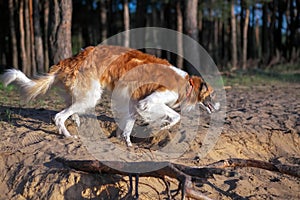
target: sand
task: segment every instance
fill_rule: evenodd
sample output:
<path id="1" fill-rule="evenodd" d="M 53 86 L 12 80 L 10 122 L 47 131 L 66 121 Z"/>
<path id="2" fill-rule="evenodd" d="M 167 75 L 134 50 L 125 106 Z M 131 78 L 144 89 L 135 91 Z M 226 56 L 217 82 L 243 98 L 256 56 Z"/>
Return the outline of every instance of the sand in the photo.
<path id="1" fill-rule="evenodd" d="M 36 101 L 23 105 L 16 90 L 1 91 L 0 100 L 0 199 L 119 199 L 133 199 L 127 194 L 129 186 L 128 178 L 116 175 L 98 174 L 90 174 L 69 169 L 54 159 L 60 157 L 73 160 L 83 160 L 94 159 L 83 143 L 81 139 L 65 138 L 59 134 L 51 119 L 64 106 L 54 90 L 45 99 Z M 226 90 L 227 102 L 227 108 L 225 121 L 221 134 L 212 150 L 202 158 L 200 154 L 203 144 L 203 136 L 202 131 L 210 127 L 207 122 L 201 122 L 196 138 L 191 142 L 189 150 L 175 161 L 189 165 L 199 166 L 211 163 L 225 158 L 236 158 L 255 159 L 277 163 L 293 165 L 300 165 L 300 84 L 284 84 L 282 85 L 263 85 L 250 87 L 240 86 L 234 86 Z M 300 199 L 300 179 L 286 175 L 259 169 L 248 168 L 232 169 L 232 176 L 223 176 L 219 175 L 209 180 L 215 188 L 205 184 L 197 188 L 210 198 L 219 199 Z M 134 147 L 140 147 L 133 150 L 127 150 L 124 142 L 120 142 L 118 138 L 112 137 L 108 139 L 115 144 L 124 146 L 124 151 L 136 151 L 150 148 L 154 151 L 168 143 L 175 128 L 167 131 L 162 131 L 160 135 L 146 140 L 133 139 Z M 165 186 L 161 180 L 153 178 L 141 178 L 139 186 L 140 199 L 166 199 Z M 96 108 L 100 128 L 104 129 L 107 136 L 115 134 L 116 124 L 109 110 L 109 96 Z M 70 119 L 67 123 L 72 134 L 79 134 L 73 123 Z M 171 180 L 171 188 L 176 189 L 176 180 Z M 180 200 L 180 194 L 175 198 Z"/>

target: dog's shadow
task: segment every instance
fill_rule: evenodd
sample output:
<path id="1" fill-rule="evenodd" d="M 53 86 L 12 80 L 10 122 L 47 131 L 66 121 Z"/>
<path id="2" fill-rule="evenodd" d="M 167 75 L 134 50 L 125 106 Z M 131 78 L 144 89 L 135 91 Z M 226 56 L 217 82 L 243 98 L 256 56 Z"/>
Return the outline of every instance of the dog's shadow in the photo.
<path id="1" fill-rule="evenodd" d="M 55 134 L 57 135 L 58 133 L 53 131 L 47 130 L 44 128 L 42 128 L 44 124 L 53 124 L 53 119 L 52 121 L 53 116 L 58 112 L 54 110 L 50 110 L 42 108 L 38 109 L 34 108 L 26 108 L 7 106 L 0 106 L 0 121 L 3 121 L 8 123 L 16 127 L 24 127 L 30 130 L 34 131 L 41 130 L 50 134 Z"/>
<path id="2" fill-rule="evenodd" d="M 0 120 L 8 123 L 15 127 L 23 127 L 31 131 L 42 131 L 48 134 L 54 135 L 58 136 L 63 137 L 63 135 L 59 135 L 58 131 L 53 120 L 54 116 L 60 111 L 56 110 L 41 108 L 36 108 L 5 106 L 0 106 Z M 143 124 L 137 131 L 135 128 L 131 138 L 134 143 L 139 144 L 140 147 L 150 148 L 150 147 L 155 149 L 166 145 L 170 139 L 169 136 L 168 131 L 162 131 L 158 134 L 158 138 L 151 135 L 151 130 L 147 126 Z M 114 118 L 109 116 L 102 113 L 95 113 L 91 116 L 86 114 L 86 117 L 94 119 L 94 124 L 97 120 L 97 127 L 104 130 L 105 128 L 108 139 L 119 142 L 119 138 L 116 133 L 117 127 L 116 122 Z M 73 128 L 77 125 L 70 119 L 66 121 L 66 125 L 70 132 L 74 134 L 80 134 L 77 132 L 83 130 L 84 126 L 80 128 Z M 80 115 L 82 124 L 84 117 Z M 144 133 L 143 137 L 140 137 L 140 133 Z M 138 137 L 136 137 L 137 132 L 139 132 Z M 147 132 L 149 135 L 145 135 Z M 86 126 L 89 124 L 87 122 Z"/>
<path id="3" fill-rule="evenodd" d="M 16 127 L 24 127 L 30 130 L 35 131 L 40 130 L 50 134 L 53 134 L 58 135 L 58 134 L 57 130 L 53 131 L 51 129 L 47 130 L 44 125 L 53 125 L 55 126 L 53 119 L 55 115 L 59 112 L 58 110 L 54 110 L 41 108 L 27 108 L 8 106 L 0 106 L 0 121 L 3 121 L 8 123 Z M 95 117 L 100 121 L 102 122 L 106 122 L 115 123 L 114 118 L 112 118 L 103 114 L 101 114 Z M 68 120 L 68 124 L 72 123 L 72 120 Z"/>

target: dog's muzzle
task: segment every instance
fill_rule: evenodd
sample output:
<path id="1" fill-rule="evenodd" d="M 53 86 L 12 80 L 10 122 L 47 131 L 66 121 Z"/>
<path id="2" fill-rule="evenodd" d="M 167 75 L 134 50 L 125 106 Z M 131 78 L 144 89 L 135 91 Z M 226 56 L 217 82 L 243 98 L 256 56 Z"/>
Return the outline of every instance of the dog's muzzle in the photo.
<path id="1" fill-rule="evenodd" d="M 210 96 L 209 96 L 205 98 L 203 102 L 202 104 L 201 102 L 202 105 L 207 111 L 209 113 L 215 112 L 219 110 L 220 108 L 220 103 L 218 102 L 215 103 Z"/>

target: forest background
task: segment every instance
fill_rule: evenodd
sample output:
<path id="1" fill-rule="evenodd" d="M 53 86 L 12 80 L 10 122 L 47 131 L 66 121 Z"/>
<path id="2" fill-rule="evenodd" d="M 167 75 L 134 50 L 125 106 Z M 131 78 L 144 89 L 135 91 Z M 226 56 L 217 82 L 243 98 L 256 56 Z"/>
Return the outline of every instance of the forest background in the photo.
<path id="1" fill-rule="evenodd" d="M 270 69 L 278 65 L 292 65 L 299 69 L 300 53 L 300 0 L 262 0 L 258 1 L 252 0 L 189 0 L 185 1 L 179 0 L 40 0 L 0 0 L 0 21 L 1 25 L 0 34 L 0 71 L 11 67 L 20 69 L 28 75 L 33 75 L 46 72 L 50 66 L 79 52 L 81 48 L 91 45 L 96 45 L 108 38 L 123 31 L 140 27 L 163 27 L 181 32 L 191 37 L 200 43 L 209 53 L 218 67 L 222 71 L 248 71 L 254 69 Z M 157 50 L 153 53 L 169 60 L 172 64 L 182 68 L 186 66 L 182 58 L 169 52 Z M 133 39 L 129 37 L 123 41 L 124 46 L 129 46 Z M 178 48 L 182 48 L 181 40 L 176 40 Z"/>

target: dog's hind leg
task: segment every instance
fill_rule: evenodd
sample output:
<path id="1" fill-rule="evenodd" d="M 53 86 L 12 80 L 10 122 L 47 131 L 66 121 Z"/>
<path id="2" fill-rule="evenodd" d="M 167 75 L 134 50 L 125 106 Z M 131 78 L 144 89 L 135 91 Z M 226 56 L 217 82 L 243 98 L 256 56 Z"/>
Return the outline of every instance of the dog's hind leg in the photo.
<path id="1" fill-rule="evenodd" d="M 79 121 L 79 117 L 77 114 L 83 113 L 90 109 L 95 107 L 96 104 L 88 104 L 85 102 L 75 102 L 69 107 L 56 114 L 54 120 L 57 127 L 58 127 L 59 133 L 64 135 L 67 137 L 71 137 L 71 135 L 65 126 L 65 121 L 71 116 L 77 115 Z"/>
<path id="2" fill-rule="evenodd" d="M 72 99 L 71 95 L 70 95 L 66 93 L 64 92 L 66 91 L 60 91 L 61 96 L 64 98 L 65 103 L 67 107 L 70 107 L 72 104 Z M 71 115 L 71 118 L 78 128 L 80 125 L 80 119 L 78 114 L 76 113 L 75 113 Z"/>
<path id="3" fill-rule="evenodd" d="M 94 109 L 98 101 L 101 97 L 102 93 L 102 89 L 98 81 L 93 81 L 91 82 L 91 86 L 92 87 L 87 90 L 79 90 L 78 88 L 72 92 L 72 104 L 67 108 L 60 112 L 56 114 L 54 119 L 55 123 L 59 130 L 59 134 L 63 134 L 67 137 L 71 137 L 71 135 L 65 126 L 65 122 L 71 115 L 75 116 L 77 115 L 74 120 L 79 120 L 78 114 L 83 113 L 90 109 Z"/>
<path id="4" fill-rule="evenodd" d="M 80 127 L 80 118 L 78 114 L 76 113 L 72 115 L 71 118 L 75 123 L 77 127 Z"/>
<path id="5" fill-rule="evenodd" d="M 135 119 L 132 117 L 127 117 L 129 118 L 125 118 L 121 119 L 118 125 L 119 127 L 117 131 L 117 136 L 119 136 L 122 131 L 122 135 L 126 142 L 127 146 L 131 147 L 132 145 L 130 138 L 131 133 L 135 123 Z"/>
<path id="6" fill-rule="evenodd" d="M 81 108 L 80 104 L 72 104 L 71 106 L 67 108 L 56 114 L 54 119 L 55 123 L 58 128 L 59 132 L 59 134 L 62 134 L 67 137 L 71 137 L 71 135 L 65 126 L 65 122 L 69 117 L 75 113 L 82 111 L 82 106 Z"/>

